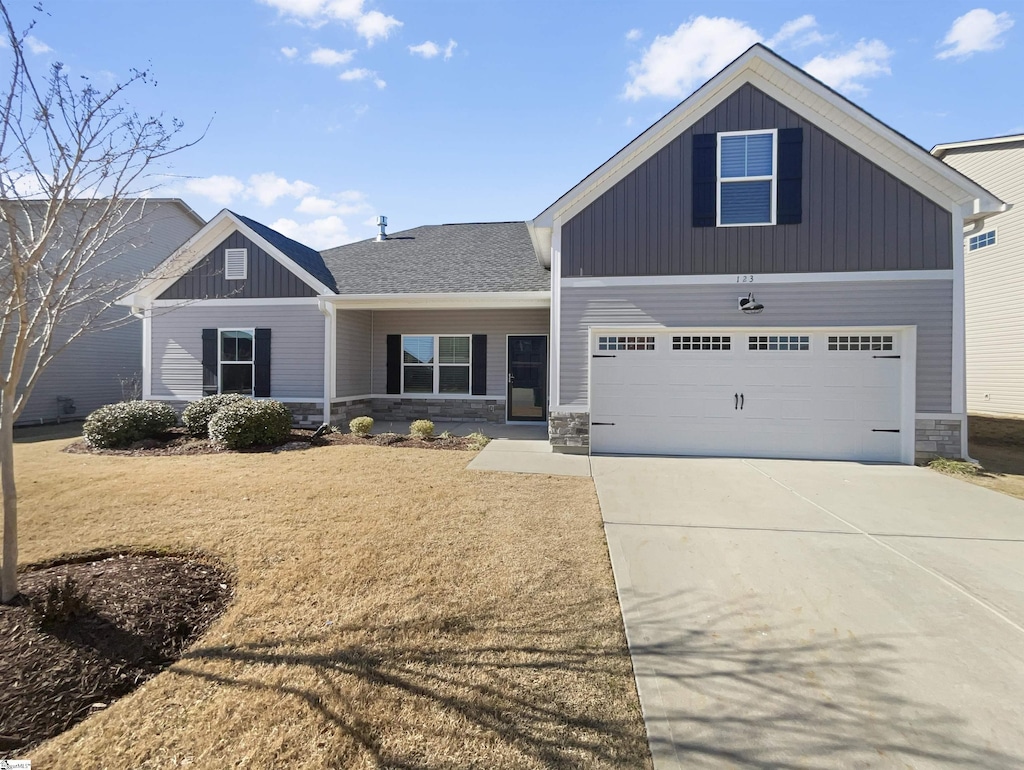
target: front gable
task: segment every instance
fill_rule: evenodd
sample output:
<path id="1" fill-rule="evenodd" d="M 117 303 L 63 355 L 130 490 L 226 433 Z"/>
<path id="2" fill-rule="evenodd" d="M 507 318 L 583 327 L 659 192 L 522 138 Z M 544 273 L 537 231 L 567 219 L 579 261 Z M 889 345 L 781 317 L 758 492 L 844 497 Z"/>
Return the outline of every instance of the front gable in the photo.
<path id="1" fill-rule="evenodd" d="M 158 296 L 158 300 L 195 300 L 221 298 L 261 298 L 316 297 L 316 291 L 252 240 L 236 229 L 208 252 L 193 266 Z M 227 249 L 245 249 L 246 266 L 244 279 L 228 279 L 225 267 Z"/>
<path id="2" fill-rule="evenodd" d="M 695 275 L 952 269 L 951 212 L 754 86 L 745 83 L 563 224 L 561 231 L 561 275 L 566 276 Z M 778 129 L 780 139 L 794 135 L 802 140 L 795 179 L 779 178 L 779 208 L 775 225 L 716 227 L 716 179 L 714 157 L 715 137 L 723 133 Z M 782 197 L 787 182 L 799 184 L 789 197 L 798 210 L 785 212 Z M 710 188 L 702 156 L 708 152 L 711 147 Z M 781 144 L 778 171 L 785 177 Z"/>

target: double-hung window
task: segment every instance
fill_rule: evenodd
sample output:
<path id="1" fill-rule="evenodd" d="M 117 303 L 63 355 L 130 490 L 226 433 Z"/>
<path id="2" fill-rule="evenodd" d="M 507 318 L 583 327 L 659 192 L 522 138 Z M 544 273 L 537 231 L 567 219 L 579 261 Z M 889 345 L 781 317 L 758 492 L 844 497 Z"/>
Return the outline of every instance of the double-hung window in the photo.
<path id="1" fill-rule="evenodd" d="M 255 330 L 251 329 L 244 330 L 222 329 L 219 333 L 219 393 L 238 393 L 252 396 L 254 392 L 254 351 Z"/>
<path id="2" fill-rule="evenodd" d="M 470 394 L 471 335 L 402 335 L 402 392 L 422 394 Z"/>
<path id="3" fill-rule="evenodd" d="M 776 148 L 777 130 L 763 131 L 726 132 L 718 134 L 718 197 L 717 206 L 719 226 L 774 225 L 776 218 Z"/>

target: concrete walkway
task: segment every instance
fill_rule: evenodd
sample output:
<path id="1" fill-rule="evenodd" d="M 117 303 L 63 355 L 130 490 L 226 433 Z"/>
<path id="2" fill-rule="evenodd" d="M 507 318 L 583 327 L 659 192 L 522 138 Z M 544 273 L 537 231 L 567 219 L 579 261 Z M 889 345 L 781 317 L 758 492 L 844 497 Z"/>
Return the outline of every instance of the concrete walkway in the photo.
<path id="1" fill-rule="evenodd" d="M 512 472 L 572 476 L 591 476 L 590 457 L 586 455 L 574 455 L 553 452 L 545 431 L 544 438 L 499 438 L 491 441 L 467 466 L 471 470 Z"/>
<path id="2" fill-rule="evenodd" d="M 722 767 L 803 768 L 899 767 L 1022 768 L 1024 758 L 1024 502 L 919 468 L 845 463 L 719 459 L 593 457 L 592 465 L 656 770 Z"/>

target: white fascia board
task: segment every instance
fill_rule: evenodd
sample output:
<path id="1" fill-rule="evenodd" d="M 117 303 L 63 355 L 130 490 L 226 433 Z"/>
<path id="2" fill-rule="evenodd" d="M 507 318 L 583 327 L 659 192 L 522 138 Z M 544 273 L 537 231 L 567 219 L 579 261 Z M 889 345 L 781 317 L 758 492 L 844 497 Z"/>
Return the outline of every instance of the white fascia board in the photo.
<path id="1" fill-rule="evenodd" d="M 488 292 L 432 293 L 323 295 L 317 299 L 333 303 L 336 307 L 345 309 L 457 309 L 526 308 L 551 308 L 551 291 L 533 291 L 531 292 Z"/>
<path id="2" fill-rule="evenodd" d="M 282 297 L 280 298 L 223 298 L 199 299 L 151 300 L 146 307 L 163 308 L 202 307 L 241 307 L 302 306 L 317 307 L 320 303 L 319 297 Z"/>
<path id="3" fill-rule="evenodd" d="M 565 277 L 560 280 L 561 288 L 602 288 L 656 286 L 719 285 L 733 286 L 740 292 L 756 291 L 758 286 L 773 284 L 832 283 L 846 283 L 880 281 L 894 282 L 901 281 L 942 280 L 953 281 L 955 270 L 904 270 L 900 271 L 862 271 L 802 273 L 685 275 L 665 276 L 581 277 Z"/>
<path id="4" fill-rule="evenodd" d="M 526 221 L 527 227 L 538 261 L 543 268 L 550 269 L 552 264 L 551 242 L 552 242 L 552 227 L 539 227 L 530 221 Z"/>
<path id="5" fill-rule="evenodd" d="M 951 150 L 960 149 L 982 147 L 1024 141 L 1024 134 L 1011 135 L 958 142 L 947 143 L 935 145 L 930 152 L 932 155 L 940 158 L 947 152 Z"/>
<path id="6" fill-rule="evenodd" d="M 545 210 L 533 220 L 534 227 L 549 227 L 557 214 L 565 221 L 589 204 L 748 82 L 785 106 L 810 119 L 823 130 L 931 199 L 951 207 L 979 199 L 981 209 L 992 209 L 993 202 L 1003 202 L 961 173 L 928 154 L 925 150 L 800 70 L 762 47 L 756 46 L 750 49 Z"/>

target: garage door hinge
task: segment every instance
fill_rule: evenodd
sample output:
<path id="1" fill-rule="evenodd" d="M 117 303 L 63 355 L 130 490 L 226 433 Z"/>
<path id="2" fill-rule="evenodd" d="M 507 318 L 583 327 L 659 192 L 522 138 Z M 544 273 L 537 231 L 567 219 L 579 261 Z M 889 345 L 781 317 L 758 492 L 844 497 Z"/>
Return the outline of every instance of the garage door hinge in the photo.
<path id="1" fill-rule="evenodd" d="M 897 433 L 901 433 L 900 429 L 872 429 L 872 432 L 880 432 Z"/>
<path id="2" fill-rule="evenodd" d="M 616 355 L 602 354 L 592 354 L 592 358 L 610 358 L 617 357 Z"/>
<path id="3" fill-rule="evenodd" d="M 592 427 L 593 426 L 614 426 L 615 424 L 616 423 L 610 422 L 591 422 Z"/>
<path id="4" fill-rule="evenodd" d="M 902 357 L 899 355 L 874 355 L 873 358 L 878 359 L 899 359 Z"/>

